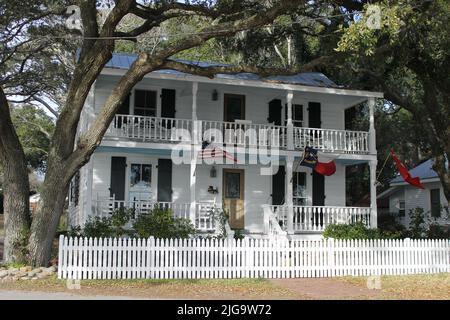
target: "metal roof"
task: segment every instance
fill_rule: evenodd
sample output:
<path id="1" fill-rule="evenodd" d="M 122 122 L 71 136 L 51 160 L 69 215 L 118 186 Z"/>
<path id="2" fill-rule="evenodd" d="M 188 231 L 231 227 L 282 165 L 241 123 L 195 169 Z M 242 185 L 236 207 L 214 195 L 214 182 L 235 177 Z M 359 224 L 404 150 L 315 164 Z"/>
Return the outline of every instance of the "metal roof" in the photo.
<path id="1" fill-rule="evenodd" d="M 281 76 L 271 76 L 263 78 L 256 74 L 250 73 L 226 74 L 217 74 L 216 78 L 224 79 L 247 80 L 289 84 L 313 86 L 317 87 L 342 88 L 336 84 L 323 74 L 314 72 L 308 72 L 295 75 Z M 138 56 L 134 54 L 114 53 L 112 59 L 106 64 L 105 68 L 124 69 L 128 69 Z M 227 66 L 226 64 L 214 63 L 199 61 L 194 61 L 175 59 L 173 60 L 182 62 L 186 64 L 196 65 L 201 67 L 218 66 Z M 153 73 L 167 74 L 182 75 L 186 75 L 186 73 L 168 69 L 153 71 Z"/>

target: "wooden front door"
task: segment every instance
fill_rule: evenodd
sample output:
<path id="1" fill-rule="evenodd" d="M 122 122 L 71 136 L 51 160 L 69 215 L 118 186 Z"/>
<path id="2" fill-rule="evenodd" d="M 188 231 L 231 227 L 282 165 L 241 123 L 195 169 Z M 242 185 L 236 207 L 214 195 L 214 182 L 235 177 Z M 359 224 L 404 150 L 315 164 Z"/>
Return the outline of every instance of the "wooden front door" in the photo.
<path id="1" fill-rule="evenodd" d="M 244 229 L 245 225 L 244 216 L 245 216 L 244 207 L 244 170 L 240 169 L 223 169 L 223 202 L 226 213 L 229 215 L 229 221 L 231 229 Z"/>

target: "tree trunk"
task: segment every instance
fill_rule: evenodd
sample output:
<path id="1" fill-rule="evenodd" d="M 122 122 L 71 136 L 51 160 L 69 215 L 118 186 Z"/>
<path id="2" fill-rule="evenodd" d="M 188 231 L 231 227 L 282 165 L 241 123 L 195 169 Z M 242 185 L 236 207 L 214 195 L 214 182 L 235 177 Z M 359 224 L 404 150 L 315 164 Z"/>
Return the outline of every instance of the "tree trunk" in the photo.
<path id="1" fill-rule="evenodd" d="M 33 266 L 47 266 L 51 258 L 52 246 L 60 219 L 64 209 L 65 200 L 68 192 L 69 182 L 61 177 L 64 170 L 62 162 L 53 160 L 49 165 L 40 195 L 41 197 L 31 228 L 28 250 L 29 252 L 29 263 Z"/>
<path id="2" fill-rule="evenodd" d="M 0 118 L 0 161 L 3 167 L 4 181 L 4 226 L 5 230 L 4 251 L 4 262 L 24 262 L 26 258 L 26 243 L 28 236 L 30 223 L 29 198 L 29 193 L 30 189 L 29 185 L 28 174 L 25 157 L 22 146 L 15 132 L 11 119 L 8 103 L 5 94 L 0 86 L 0 112 L 2 115 Z"/>
<path id="3" fill-rule="evenodd" d="M 433 167 L 433 169 L 437 172 L 441 182 L 443 188 L 444 194 L 447 200 L 447 204 L 449 205 L 450 203 L 450 164 L 447 163 L 448 167 L 446 167 L 446 161 L 444 155 L 439 156 L 435 157 L 435 161 Z M 449 162 L 450 160 L 450 152 L 447 152 L 447 158 Z"/>

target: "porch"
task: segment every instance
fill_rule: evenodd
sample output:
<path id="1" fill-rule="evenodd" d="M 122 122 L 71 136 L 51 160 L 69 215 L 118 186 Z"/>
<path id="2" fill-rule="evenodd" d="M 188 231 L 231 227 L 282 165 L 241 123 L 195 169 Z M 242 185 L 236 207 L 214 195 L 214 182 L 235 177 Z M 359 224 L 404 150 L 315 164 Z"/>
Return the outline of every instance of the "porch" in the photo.
<path id="1" fill-rule="evenodd" d="M 293 206 L 292 209 L 293 214 L 292 219 L 292 231 L 290 233 L 288 220 L 289 212 L 289 207 L 285 205 L 271 205 L 265 204 L 261 206 L 261 212 L 263 213 L 264 235 L 271 237 L 284 237 L 290 234 L 312 232 L 323 232 L 328 225 L 333 224 L 350 224 L 361 221 L 370 228 L 371 211 L 369 207 L 316 206 Z M 185 203 L 164 202 L 142 201 L 123 201 L 111 199 L 94 200 L 93 214 L 98 217 L 109 217 L 116 210 L 120 208 L 133 209 L 133 216 L 132 220 L 136 219 L 139 215 L 147 214 L 155 208 L 172 210 L 173 217 L 189 219 L 195 227 L 199 233 L 213 233 L 217 231 L 217 215 L 222 209 L 221 204 L 217 204 L 205 202 L 199 202 L 195 203 L 195 210 L 191 213 L 191 203 Z M 226 226 L 228 235 L 233 233 L 227 222 Z"/>
<path id="2" fill-rule="evenodd" d="M 289 150 L 303 150 L 307 145 L 324 152 L 330 152 L 356 154 L 369 154 L 369 133 L 364 131 L 357 131 L 330 129 L 312 128 L 293 126 L 293 127 L 268 124 L 257 124 L 247 120 L 231 122 L 219 121 L 183 119 L 129 115 L 116 115 L 105 135 L 106 139 L 126 139 L 141 142 L 174 143 L 189 141 L 215 140 L 214 142 L 248 148 L 277 148 Z M 198 136 L 197 140 L 193 137 L 196 133 Z"/>

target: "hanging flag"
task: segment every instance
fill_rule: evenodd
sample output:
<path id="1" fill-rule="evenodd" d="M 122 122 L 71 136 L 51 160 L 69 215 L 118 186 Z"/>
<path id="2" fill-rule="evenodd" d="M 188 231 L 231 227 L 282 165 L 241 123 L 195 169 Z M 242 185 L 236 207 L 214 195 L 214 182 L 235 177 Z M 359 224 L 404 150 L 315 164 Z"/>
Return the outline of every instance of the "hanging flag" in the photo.
<path id="1" fill-rule="evenodd" d="M 205 159 L 209 158 L 210 159 L 219 158 L 224 159 L 222 158 L 227 158 L 231 160 L 236 163 L 237 159 L 233 156 L 221 148 L 212 145 L 210 142 L 206 141 L 202 141 L 202 150 L 198 153 L 200 153 L 200 157 L 201 159 Z"/>
<path id="2" fill-rule="evenodd" d="M 331 161 L 326 163 L 318 162 L 317 163 L 314 169 L 314 170 L 320 174 L 327 176 L 329 176 L 333 175 L 336 171 L 336 165 L 334 161 Z"/>
<path id="3" fill-rule="evenodd" d="M 392 149 L 391 150 L 390 152 L 393 159 L 400 174 L 405 181 L 406 182 L 416 187 L 421 189 L 425 189 L 420 180 L 419 177 L 412 177 L 407 169 L 400 161 L 396 156 Z"/>
<path id="4" fill-rule="evenodd" d="M 318 173 L 322 175 L 329 176 L 333 175 L 336 171 L 336 165 L 334 161 L 327 162 L 327 163 L 323 162 L 319 162 L 318 159 L 317 150 L 313 148 L 307 146 L 304 151 L 304 155 L 302 160 L 299 165 L 310 167 Z"/>
<path id="5" fill-rule="evenodd" d="M 310 167 L 310 168 L 314 169 L 318 161 L 317 150 L 310 147 L 306 146 L 304 150 L 304 153 L 302 161 L 301 159 L 300 165 Z"/>

